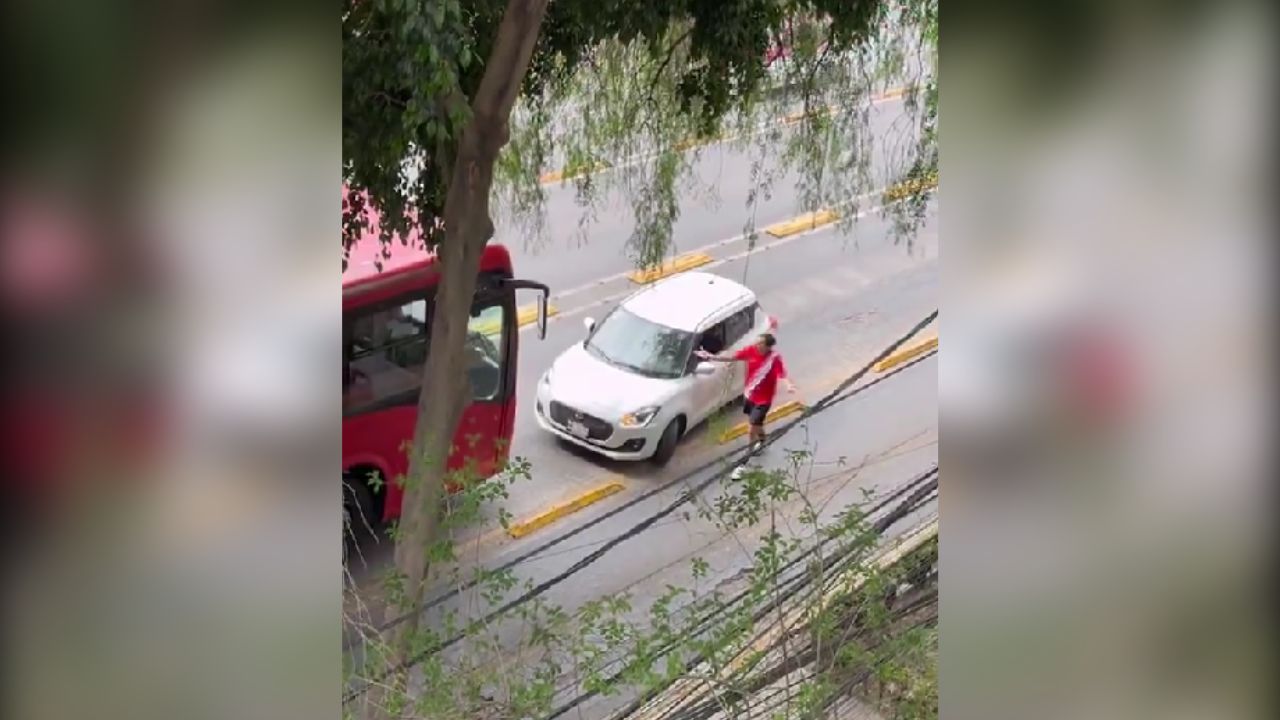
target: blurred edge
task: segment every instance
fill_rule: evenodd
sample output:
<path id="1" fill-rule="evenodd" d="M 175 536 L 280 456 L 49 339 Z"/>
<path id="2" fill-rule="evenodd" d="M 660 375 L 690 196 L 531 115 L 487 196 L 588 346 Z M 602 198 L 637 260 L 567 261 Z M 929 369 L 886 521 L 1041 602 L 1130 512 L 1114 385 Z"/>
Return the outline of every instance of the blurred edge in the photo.
<path id="1" fill-rule="evenodd" d="M 12 69 L 2 193 L 6 318 L 13 328 L 4 391 L 6 578 L 10 718 L 308 718 L 338 715 L 339 518 L 333 437 L 340 432 L 336 371 L 338 261 L 324 238 L 336 238 L 340 155 L 338 20 L 326 5 L 303 14 L 258 4 L 176 2 L 151 5 L 8 3 L 1 26 Z M 942 23 L 947 351 L 941 355 L 943 446 L 950 481 L 944 491 L 942 704 L 949 717 L 1257 717 L 1271 667 L 1260 593 L 1268 415 L 1270 177 L 1272 8 L 1260 2 L 1093 3 L 949 6 Z"/>
<path id="2" fill-rule="evenodd" d="M 339 398 L 329 379 L 336 377 L 339 309 L 337 253 L 340 144 L 340 39 L 336 6 L 180 1 L 165 3 L 6 3 L 0 27 L 11 70 L 0 200 L 8 360 L 3 392 L 5 576 L 4 609 L 8 642 L 8 718 L 311 718 L 338 715 L 340 584 L 339 484 L 323 481 L 338 466 Z"/>
<path id="3" fill-rule="evenodd" d="M 1257 2 L 988 3 L 946 7 L 941 24 L 942 182 L 946 249 L 942 324 L 948 339 L 940 360 L 941 447 L 949 483 L 943 491 L 941 706 L 947 718 L 1244 718 L 1265 716 L 1264 692 L 1275 672 L 1267 644 L 1270 614 L 1265 609 L 1266 535 L 1271 526 L 1265 452 L 1269 435 L 1271 242 L 1273 103 L 1273 5 Z"/>

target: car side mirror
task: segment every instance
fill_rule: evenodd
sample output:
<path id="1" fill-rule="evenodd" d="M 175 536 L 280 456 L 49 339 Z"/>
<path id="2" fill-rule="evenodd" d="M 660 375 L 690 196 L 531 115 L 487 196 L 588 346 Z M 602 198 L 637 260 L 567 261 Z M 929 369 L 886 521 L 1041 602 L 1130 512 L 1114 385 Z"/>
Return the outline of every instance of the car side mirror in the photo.
<path id="1" fill-rule="evenodd" d="M 590 317 L 583 318 L 583 324 L 587 332 L 589 333 L 593 331 L 596 325 L 595 319 Z"/>
<path id="2" fill-rule="evenodd" d="M 695 375 L 706 376 L 714 374 L 716 369 L 713 363 L 703 361 L 705 362 L 700 362 L 695 366 L 694 371 Z"/>

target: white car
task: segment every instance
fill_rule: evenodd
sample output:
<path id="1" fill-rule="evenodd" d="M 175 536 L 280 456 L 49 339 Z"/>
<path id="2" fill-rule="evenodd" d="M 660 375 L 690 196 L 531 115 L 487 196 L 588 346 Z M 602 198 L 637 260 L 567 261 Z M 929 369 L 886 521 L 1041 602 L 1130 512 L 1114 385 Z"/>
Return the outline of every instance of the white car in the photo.
<path id="1" fill-rule="evenodd" d="M 651 460 L 660 465 L 670 460 L 682 435 L 742 394 L 745 367 L 740 363 L 700 362 L 693 352 L 700 348 L 712 353 L 735 351 L 751 343 L 773 323 L 760 308 L 753 292 L 737 282 L 706 272 L 687 272 L 649 286 L 626 298 L 598 323 L 586 318 L 587 338 L 562 353 L 538 382 L 536 412 L 539 426 L 568 442 L 616 460 Z"/>

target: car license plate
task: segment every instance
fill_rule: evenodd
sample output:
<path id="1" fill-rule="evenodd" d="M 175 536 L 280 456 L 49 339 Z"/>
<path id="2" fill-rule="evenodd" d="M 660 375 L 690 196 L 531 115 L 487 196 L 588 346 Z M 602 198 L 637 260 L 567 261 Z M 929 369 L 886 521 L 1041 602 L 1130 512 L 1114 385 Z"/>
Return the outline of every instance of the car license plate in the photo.
<path id="1" fill-rule="evenodd" d="M 589 432 L 588 428 L 582 423 L 571 420 L 568 423 L 568 430 L 573 435 L 581 438 L 585 438 L 588 436 Z"/>

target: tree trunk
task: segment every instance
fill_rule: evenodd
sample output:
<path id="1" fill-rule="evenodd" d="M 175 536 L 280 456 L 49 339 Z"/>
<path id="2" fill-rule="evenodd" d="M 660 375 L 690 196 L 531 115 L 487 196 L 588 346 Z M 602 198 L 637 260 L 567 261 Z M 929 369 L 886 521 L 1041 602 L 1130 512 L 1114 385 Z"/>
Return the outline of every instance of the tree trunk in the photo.
<path id="1" fill-rule="evenodd" d="M 458 424 L 469 397 L 464 351 L 468 324 L 483 249 L 493 233 L 489 199 L 497 156 L 509 137 L 509 117 L 525 75 L 549 0 L 509 0 L 483 78 L 471 106 L 472 116 L 461 136 L 444 210 L 444 238 L 437 250 L 441 269 L 416 424 L 395 551 L 395 568 L 404 580 L 408 608 L 387 608 L 389 617 L 408 610 L 412 614 L 391 639 L 393 665 L 407 661 L 410 641 L 417 629 L 429 577 L 428 549 L 436 539 L 443 503 L 446 465 Z M 388 679 L 393 687 L 406 688 L 406 676 Z"/>

